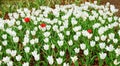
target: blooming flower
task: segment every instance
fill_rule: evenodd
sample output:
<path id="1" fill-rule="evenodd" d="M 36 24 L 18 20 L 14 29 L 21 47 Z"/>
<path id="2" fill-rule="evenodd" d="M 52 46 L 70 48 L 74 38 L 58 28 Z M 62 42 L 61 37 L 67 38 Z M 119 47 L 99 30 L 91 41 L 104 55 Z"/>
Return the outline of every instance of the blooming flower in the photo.
<path id="1" fill-rule="evenodd" d="M 25 47 L 24 50 L 27 54 L 28 53 L 30 52 L 30 47 Z"/>
<path id="2" fill-rule="evenodd" d="M 22 57 L 21 55 L 17 55 L 16 58 L 17 61 L 19 61 L 23 58 Z"/>
<path id="3" fill-rule="evenodd" d="M 8 63 L 10 61 L 10 57 L 6 56 L 7 57 L 3 57 L 2 61 L 6 63 Z"/>
<path id="4" fill-rule="evenodd" d="M 83 54 L 87 56 L 89 53 L 88 49 L 87 49 L 86 50 L 85 49 L 83 53 L 85 53 Z"/>
<path id="5" fill-rule="evenodd" d="M 66 35 L 69 36 L 70 35 L 70 31 L 66 31 Z"/>
<path id="6" fill-rule="evenodd" d="M 27 18 L 24 18 L 24 20 L 26 23 L 30 22 L 30 18 L 29 17 L 25 17 Z"/>
<path id="7" fill-rule="evenodd" d="M 75 57 L 71 57 L 72 61 L 72 62 L 76 62 L 78 60 L 77 56 L 73 56 Z"/>
<path id="8" fill-rule="evenodd" d="M 7 64 L 7 66 L 13 66 L 13 61 L 9 61 Z"/>
<path id="9" fill-rule="evenodd" d="M 48 50 L 49 49 L 49 45 L 46 44 L 42 47 L 44 47 L 44 50 Z"/>
<path id="10" fill-rule="evenodd" d="M 2 46 L 0 46 L 0 52 L 2 50 Z"/>
<path id="11" fill-rule="evenodd" d="M 95 41 L 99 41 L 99 37 L 97 36 L 95 36 Z"/>
<path id="12" fill-rule="evenodd" d="M 120 60 L 119 63 L 117 59 L 116 58 L 113 63 L 116 65 L 120 64 Z"/>
<path id="13" fill-rule="evenodd" d="M 40 59 L 40 54 L 36 54 L 34 57 L 35 61 L 41 60 Z"/>
<path id="14" fill-rule="evenodd" d="M 5 46 L 6 46 L 8 42 L 6 41 L 8 40 L 4 40 L 3 42 L 2 40 L 2 44 Z"/>
<path id="15" fill-rule="evenodd" d="M 46 43 L 50 42 L 49 41 L 49 38 L 45 38 L 44 41 Z"/>
<path id="16" fill-rule="evenodd" d="M 62 64 L 63 60 L 62 58 L 57 58 L 56 60 L 58 64 Z"/>
<path id="17" fill-rule="evenodd" d="M 63 66 L 69 66 L 69 63 L 63 63 Z"/>
<path id="18" fill-rule="evenodd" d="M 116 49 L 115 50 L 116 56 L 119 56 L 120 54 L 120 49 L 118 48 Z"/>
<path id="19" fill-rule="evenodd" d="M 47 59 L 50 65 L 52 65 L 54 62 L 53 56 L 48 56 Z"/>
<path id="20" fill-rule="evenodd" d="M 16 44 L 19 40 L 19 37 L 13 37 L 13 40 Z"/>
<path id="21" fill-rule="evenodd" d="M 108 51 L 113 51 L 114 49 L 114 47 L 111 43 L 108 47 L 107 45 L 105 49 Z"/>
<path id="22" fill-rule="evenodd" d="M 102 49 L 106 48 L 105 47 L 105 43 L 101 42 L 100 44 L 99 42 L 99 47 Z"/>
<path id="23" fill-rule="evenodd" d="M 102 52 L 103 53 L 99 53 L 100 57 L 100 59 L 106 59 L 104 58 L 108 55 L 107 54 Z"/>
<path id="24" fill-rule="evenodd" d="M 89 32 L 87 33 L 92 33 L 92 30 L 90 29 L 86 30 Z"/>
<path id="25" fill-rule="evenodd" d="M 62 46 L 64 42 L 61 40 L 62 41 L 57 41 L 58 45 L 61 47 Z"/>
<path id="26" fill-rule="evenodd" d="M 39 25 L 43 28 L 47 26 L 45 25 L 47 24 L 43 23 Z"/>
<path id="27" fill-rule="evenodd" d="M 54 49 L 55 47 L 54 43 L 53 45 L 52 43 L 51 48 Z"/>
<path id="28" fill-rule="evenodd" d="M 12 57 L 16 56 L 17 52 L 16 50 L 12 50 L 11 52 L 11 56 L 14 56 Z"/>
<path id="29" fill-rule="evenodd" d="M 79 53 L 80 48 L 79 50 L 79 48 L 76 48 L 74 49 L 75 53 Z"/>
<path id="30" fill-rule="evenodd" d="M 86 49 L 86 46 L 83 42 L 81 45 L 80 43 L 80 47 L 82 50 Z"/>
<path id="31" fill-rule="evenodd" d="M 44 32 L 44 34 L 42 34 L 46 37 L 49 37 L 50 36 L 50 32 Z"/>
<path id="32" fill-rule="evenodd" d="M 107 37 L 108 36 L 103 35 L 100 37 L 102 41 L 105 41 Z"/>
<path id="33" fill-rule="evenodd" d="M 7 39 L 7 34 L 3 34 L 2 37 L 3 39 Z"/>
<path id="34" fill-rule="evenodd" d="M 69 40 L 68 43 L 71 47 L 73 45 L 73 41 L 71 40 Z"/>
<path id="35" fill-rule="evenodd" d="M 95 46 L 95 41 L 90 41 L 90 46 L 93 47 Z"/>
<path id="36" fill-rule="evenodd" d="M 114 39 L 115 34 L 114 33 L 110 33 L 109 36 L 110 39 Z"/>
<path id="37" fill-rule="evenodd" d="M 64 51 L 60 51 L 60 56 L 64 56 L 65 52 Z"/>
<path id="38" fill-rule="evenodd" d="M 25 62 L 21 65 L 24 66 L 29 66 L 29 63 L 27 62 Z"/>

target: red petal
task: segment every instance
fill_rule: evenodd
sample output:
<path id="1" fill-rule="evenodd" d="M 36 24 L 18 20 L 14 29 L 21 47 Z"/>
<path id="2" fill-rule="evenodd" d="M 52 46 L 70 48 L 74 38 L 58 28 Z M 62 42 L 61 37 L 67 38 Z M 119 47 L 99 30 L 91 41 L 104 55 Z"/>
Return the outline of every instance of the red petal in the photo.
<path id="1" fill-rule="evenodd" d="M 47 24 L 43 23 L 39 25 L 43 28 L 47 26 L 45 25 Z"/>
<path id="2" fill-rule="evenodd" d="M 92 33 L 92 30 L 90 29 L 86 30 L 90 33 Z"/>
<path id="3" fill-rule="evenodd" d="M 25 18 L 24 19 L 25 22 L 30 22 L 30 18 L 27 17 Z"/>

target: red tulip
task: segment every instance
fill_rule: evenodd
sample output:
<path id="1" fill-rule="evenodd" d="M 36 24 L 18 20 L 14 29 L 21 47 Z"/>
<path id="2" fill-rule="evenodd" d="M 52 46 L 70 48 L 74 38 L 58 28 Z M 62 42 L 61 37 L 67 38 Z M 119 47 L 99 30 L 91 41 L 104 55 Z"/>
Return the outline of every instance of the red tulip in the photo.
<path id="1" fill-rule="evenodd" d="M 27 22 L 25 23 L 30 22 L 30 18 L 29 17 L 25 17 L 27 18 L 24 18 L 24 21 Z"/>
<path id="2" fill-rule="evenodd" d="M 86 30 L 90 33 L 92 33 L 92 30 L 90 29 Z"/>
<path id="3" fill-rule="evenodd" d="M 47 24 L 43 23 L 39 25 L 43 28 L 47 26 L 45 25 Z"/>

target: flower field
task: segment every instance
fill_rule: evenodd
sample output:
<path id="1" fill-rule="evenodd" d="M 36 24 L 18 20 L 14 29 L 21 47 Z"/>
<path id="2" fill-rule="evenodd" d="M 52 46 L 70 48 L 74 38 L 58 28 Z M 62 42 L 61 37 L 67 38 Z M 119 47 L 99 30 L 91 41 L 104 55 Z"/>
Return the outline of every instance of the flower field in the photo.
<path id="1" fill-rule="evenodd" d="M 97 5 L 97 1 L 94 1 L 94 3 L 86 2 L 78 6 L 74 4 L 68 5 L 55 5 L 55 8 L 51 8 L 47 6 L 41 6 L 38 8 L 31 8 L 33 9 L 23 8 L 18 9 L 14 12 L 8 14 L 7 18 L 0 18 L 0 66 L 120 66 L 120 17 L 115 16 L 115 13 L 118 12 L 118 8 L 117 10 L 114 5 L 110 5 L 110 3 L 106 3 L 106 5 Z"/>

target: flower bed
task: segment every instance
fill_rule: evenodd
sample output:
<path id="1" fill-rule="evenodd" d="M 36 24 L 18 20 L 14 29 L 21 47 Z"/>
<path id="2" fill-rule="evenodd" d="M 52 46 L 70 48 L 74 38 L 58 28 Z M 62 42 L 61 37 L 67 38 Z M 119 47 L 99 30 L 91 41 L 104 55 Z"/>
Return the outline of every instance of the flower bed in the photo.
<path id="1" fill-rule="evenodd" d="M 10 66 L 51 66 L 88 66 L 97 65 L 101 66 L 104 65 L 111 66 L 120 65 L 120 18 L 114 15 L 114 14 L 119 10 L 115 9 L 114 5 L 110 5 L 108 2 L 105 6 L 103 5 L 99 5 L 95 4 L 98 2 L 94 1 L 96 2 L 92 3 L 87 2 L 78 6 L 74 4 L 68 5 L 56 5 L 54 10 L 52 8 L 45 6 L 39 6 L 41 7 L 37 9 L 33 7 L 30 11 L 28 8 L 22 8 L 13 13 L 8 13 L 9 17 L 10 18 L 6 19 L 0 18 L 0 44 L 1 42 L 0 49 L 0 65 L 3 66 L 7 65 Z"/>

